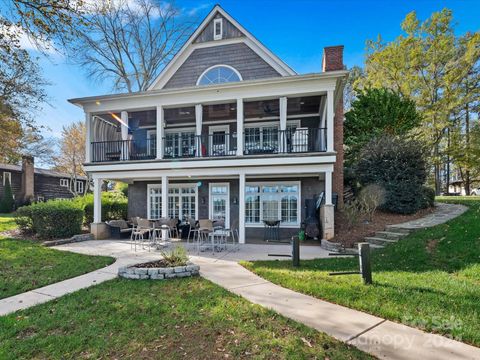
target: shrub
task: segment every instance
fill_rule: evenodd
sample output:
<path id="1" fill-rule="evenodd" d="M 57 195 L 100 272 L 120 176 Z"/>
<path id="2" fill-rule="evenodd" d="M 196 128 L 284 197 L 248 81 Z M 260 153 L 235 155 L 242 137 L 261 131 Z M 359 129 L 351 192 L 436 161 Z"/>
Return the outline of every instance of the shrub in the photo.
<path id="1" fill-rule="evenodd" d="M 342 210 L 343 213 L 347 222 L 347 229 L 349 230 L 355 225 L 358 223 L 362 213 L 361 205 L 356 198 L 355 200 L 345 203 Z"/>
<path id="2" fill-rule="evenodd" d="M 128 200 L 120 191 L 102 192 L 102 221 L 106 221 L 124 219 L 126 220 L 128 216 Z M 84 196 L 77 197 L 73 200 L 79 207 L 83 209 L 85 213 L 84 224 L 88 224 L 93 223 L 93 211 L 94 207 L 93 194 L 88 194 Z"/>
<path id="3" fill-rule="evenodd" d="M 177 266 L 183 266 L 187 264 L 188 258 L 187 252 L 185 248 L 181 246 L 176 246 L 176 247 L 169 251 L 161 251 L 160 253 L 164 260 L 168 265 L 172 267 Z"/>
<path id="4" fill-rule="evenodd" d="M 21 231 L 27 233 L 33 232 L 33 226 L 32 211 L 31 206 L 23 206 L 19 208 L 18 208 L 14 215 L 15 221 Z"/>
<path id="5" fill-rule="evenodd" d="M 0 201 L 0 213 L 9 213 L 13 211 L 14 210 L 15 200 L 14 200 L 10 182 L 7 178 L 5 185 L 4 192 L 2 199 Z"/>
<path id="6" fill-rule="evenodd" d="M 435 202 L 435 190 L 432 188 L 425 186 L 422 189 L 422 195 L 420 207 L 422 209 L 427 209 L 425 208 L 433 207 Z"/>
<path id="7" fill-rule="evenodd" d="M 40 238 L 60 238 L 69 237 L 81 233 L 84 214 L 84 211 L 76 204 L 69 200 L 49 200 L 51 201 L 37 203 L 18 209 L 16 216 L 16 222 L 24 231 L 32 231 L 37 234 Z"/>
<path id="8" fill-rule="evenodd" d="M 414 213 L 421 208 L 423 201 L 423 186 L 426 180 L 427 175 L 424 149 L 416 140 L 408 140 L 397 137 L 382 136 L 369 142 L 362 150 L 360 156 L 360 160 L 356 163 L 355 167 L 358 178 L 362 186 L 370 184 L 379 184 L 386 190 L 385 201 L 381 208 L 387 211 L 403 214 L 409 214 Z"/>
<path id="9" fill-rule="evenodd" d="M 118 181 L 118 182 L 115 183 L 115 191 L 121 192 L 125 197 L 128 197 L 128 186 L 130 186 L 126 183 Z"/>
<path id="10" fill-rule="evenodd" d="M 385 200 L 385 189 L 381 186 L 377 184 L 370 184 L 360 190 L 357 199 L 364 214 L 368 215 L 368 220 L 372 221 L 374 214 L 378 207 L 384 204 Z"/>

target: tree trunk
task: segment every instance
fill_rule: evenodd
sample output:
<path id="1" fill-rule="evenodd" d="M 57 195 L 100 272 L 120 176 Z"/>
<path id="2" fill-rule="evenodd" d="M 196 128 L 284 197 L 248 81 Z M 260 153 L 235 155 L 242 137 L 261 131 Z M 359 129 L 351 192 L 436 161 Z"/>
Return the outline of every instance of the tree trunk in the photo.
<path id="1" fill-rule="evenodd" d="M 434 171 L 435 189 L 435 193 L 437 196 L 440 195 L 441 191 L 441 185 L 440 170 L 440 166 L 438 162 L 439 148 L 438 142 L 434 147 Z"/>

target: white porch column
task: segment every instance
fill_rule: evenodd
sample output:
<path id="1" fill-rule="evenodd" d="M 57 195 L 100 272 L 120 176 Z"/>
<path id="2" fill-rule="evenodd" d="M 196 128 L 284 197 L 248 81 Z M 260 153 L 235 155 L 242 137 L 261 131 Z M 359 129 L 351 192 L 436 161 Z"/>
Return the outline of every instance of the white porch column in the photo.
<path id="1" fill-rule="evenodd" d="M 244 152 L 244 108 L 243 99 L 237 99 L 237 152 L 237 156 L 243 156 Z"/>
<path id="2" fill-rule="evenodd" d="M 92 144 L 91 144 L 93 136 L 91 123 L 92 121 L 90 112 L 86 112 L 85 115 L 85 126 L 86 130 L 85 149 L 85 159 L 86 163 L 90 163 L 92 160 L 92 156 L 91 152 Z"/>
<path id="3" fill-rule="evenodd" d="M 332 203 L 332 171 L 325 171 L 325 204 L 321 206 L 320 211 L 320 220 L 322 227 L 322 239 L 328 240 L 334 237 L 334 206 Z"/>
<path id="4" fill-rule="evenodd" d="M 164 131 L 164 111 L 163 106 L 157 106 L 156 117 L 156 153 L 157 151 L 156 158 L 159 159 L 163 159 L 164 155 L 164 151 L 163 140 L 165 132 Z"/>
<path id="5" fill-rule="evenodd" d="M 327 131 L 326 129 L 327 137 L 327 152 L 333 152 L 334 150 L 334 91 L 332 90 L 328 90 L 327 93 L 327 119 L 326 123 Z"/>
<path id="6" fill-rule="evenodd" d="M 239 227 L 239 243 L 241 244 L 245 244 L 245 184 L 246 182 L 244 173 L 240 173 L 239 178 L 239 223 L 238 221 Z"/>
<path id="7" fill-rule="evenodd" d="M 162 178 L 162 185 L 161 183 L 162 191 L 161 197 L 162 201 L 161 214 L 162 218 L 167 218 L 168 216 L 168 179 L 167 175 L 163 175 Z"/>
<path id="8" fill-rule="evenodd" d="M 202 104 L 196 104 L 195 107 L 195 112 L 196 132 L 195 131 L 196 138 L 196 142 L 195 140 L 196 148 L 196 156 L 200 157 L 203 155 L 202 152 L 202 141 L 201 137 L 202 133 L 203 115 L 203 109 Z"/>
<path id="9" fill-rule="evenodd" d="M 122 140 L 123 142 L 121 147 L 122 153 L 122 160 L 128 160 L 129 158 L 129 144 L 124 142 L 128 140 L 128 112 L 126 111 L 122 111 L 121 114 L 121 134 Z"/>
<path id="10" fill-rule="evenodd" d="M 331 171 L 327 171 L 326 173 L 325 171 L 325 204 L 328 205 L 332 205 L 332 173 Z"/>
<path id="11" fill-rule="evenodd" d="M 101 216 L 102 218 L 101 210 L 102 212 L 101 205 L 101 194 L 102 188 L 101 190 L 102 183 L 102 179 L 96 178 L 93 179 L 94 193 L 94 223 L 101 223 Z"/>
<path id="12" fill-rule="evenodd" d="M 285 150 L 286 143 L 285 138 L 286 140 L 286 135 L 285 133 L 287 125 L 287 97 L 280 97 L 279 100 L 279 108 L 280 126 L 279 147 L 279 151 L 280 153 L 284 153 L 286 149 Z"/>

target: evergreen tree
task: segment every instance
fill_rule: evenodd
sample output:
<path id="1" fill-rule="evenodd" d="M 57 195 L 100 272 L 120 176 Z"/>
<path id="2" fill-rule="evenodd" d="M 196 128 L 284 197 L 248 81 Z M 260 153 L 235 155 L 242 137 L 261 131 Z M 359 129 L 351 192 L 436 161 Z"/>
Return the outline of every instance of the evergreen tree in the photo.
<path id="1" fill-rule="evenodd" d="M 0 201 L 0 213 L 9 213 L 13 211 L 15 202 L 13 196 L 12 190 L 11 188 L 10 181 L 7 179 L 5 183 L 4 192 L 2 199 Z"/>

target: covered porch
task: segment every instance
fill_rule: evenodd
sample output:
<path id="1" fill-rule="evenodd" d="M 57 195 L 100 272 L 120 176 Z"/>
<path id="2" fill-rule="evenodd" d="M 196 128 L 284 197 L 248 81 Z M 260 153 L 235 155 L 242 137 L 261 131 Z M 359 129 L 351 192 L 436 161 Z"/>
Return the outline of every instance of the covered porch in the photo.
<path id="1" fill-rule="evenodd" d="M 315 219 L 318 223 L 318 239 L 330 239 L 333 235 L 332 164 L 265 167 L 260 169 L 256 167 L 239 169 L 234 167 L 210 169 L 177 169 L 173 171 L 131 171 L 114 174 L 93 174 L 94 184 L 94 222 L 91 227 L 96 238 L 108 238 L 107 227 L 102 223 L 101 204 L 101 185 L 103 180 L 120 180 L 129 184 L 128 219 L 136 217 L 152 220 L 163 218 L 178 219 L 179 224 L 185 224 L 192 219 L 199 220 L 203 219 L 220 220 L 229 228 L 237 231 L 239 244 L 262 242 L 265 238 L 265 222 L 278 222 L 278 240 L 289 241 L 293 235 L 297 235 L 307 218 L 312 217 L 311 209 L 307 209 L 306 203 L 315 204 L 320 197 L 321 207 L 319 212 L 313 211 Z"/>

